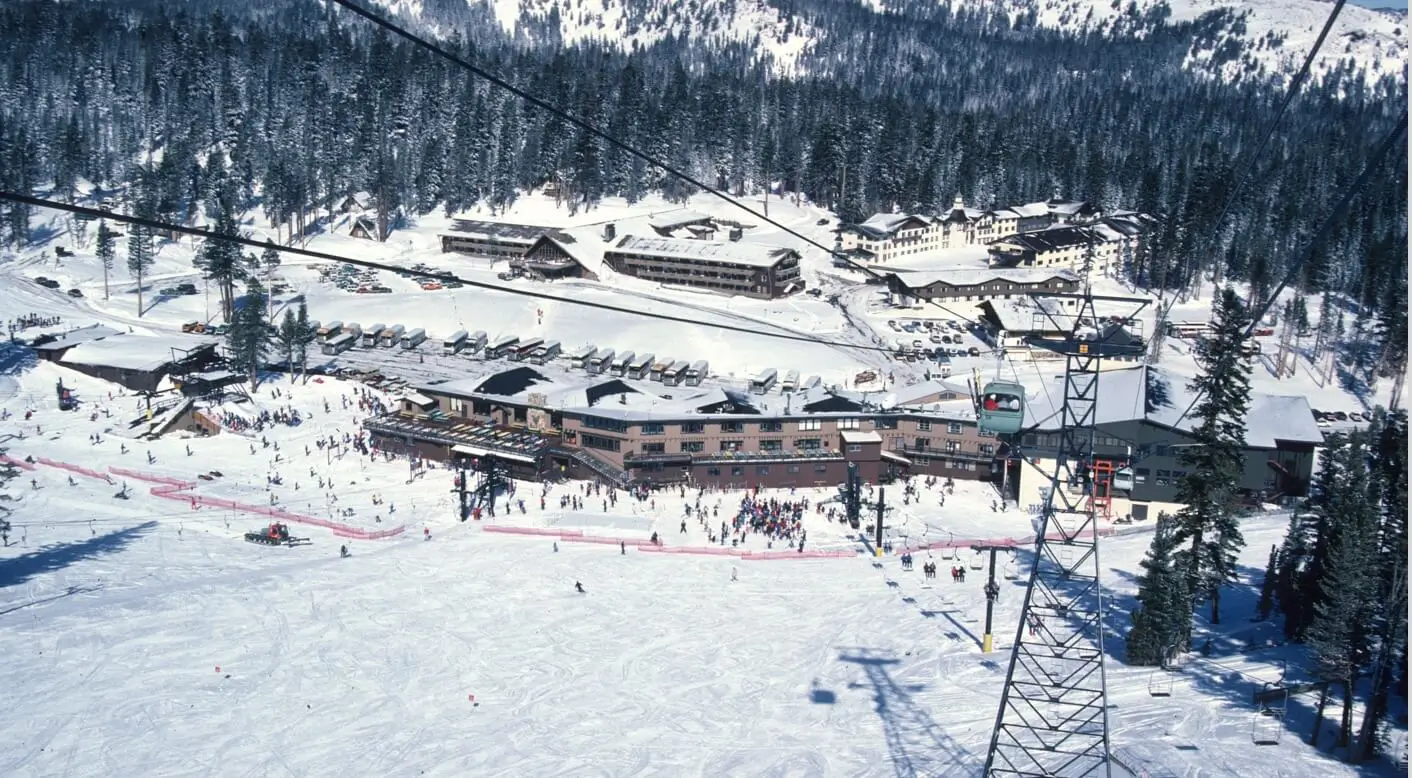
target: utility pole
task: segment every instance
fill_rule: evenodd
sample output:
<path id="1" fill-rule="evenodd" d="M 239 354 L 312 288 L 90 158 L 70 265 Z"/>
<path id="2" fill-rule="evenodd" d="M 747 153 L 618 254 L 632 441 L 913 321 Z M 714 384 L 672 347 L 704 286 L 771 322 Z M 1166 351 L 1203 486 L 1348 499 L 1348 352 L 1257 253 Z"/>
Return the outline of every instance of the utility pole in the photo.
<path id="1" fill-rule="evenodd" d="M 1014 548 L 1008 545 L 986 544 L 976 544 L 971 548 L 978 553 L 989 553 L 989 565 L 988 578 L 984 588 L 987 602 L 982 648 L 983 653 L 991 653 L 993 648 L 993 608 L 999 598 L 1000 588 L 996 579 L 996 573 L 997 551 L 1013 552 Z"/>
<path id="2" fill-rule="evenodd" d="M 1286 315 L 1283 320 L 1278 349 L 1275 361 L 1275 371 L 1277 380 L 1295 376 L 1297 365 L 1297 353 L 1293 347 L 1294 334 L 1295 330 L 1293 317 Z"/>
<path id="3" fill-rule="evenodd" d="M 454 491 L 458 496 L 458 517 L 461 522 L 465 522 L 469 518 L 470 512 L 468 501 L 469 494 L 467 488 L 468 470 L 466 457 L 457 457 L 455 461 L 457 468 Z"/>

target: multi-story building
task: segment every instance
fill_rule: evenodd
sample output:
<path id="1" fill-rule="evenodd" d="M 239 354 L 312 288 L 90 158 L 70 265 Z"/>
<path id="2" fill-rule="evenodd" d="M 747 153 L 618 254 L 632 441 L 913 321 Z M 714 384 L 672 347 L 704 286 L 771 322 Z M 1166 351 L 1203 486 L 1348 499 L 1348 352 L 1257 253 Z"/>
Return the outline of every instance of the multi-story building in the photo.
<path id="1" fill-rule="evenodd" d="M 886 264 L 910 255 L 984 245 L 1010 235 L 1047 229 L 1058 224 L 1084 225 L 1096 222 L 1102 214 L 1090 204 L 1056 198 L 1046 201 L 986 211 L 965 207 L 959 195 L 949 210 L 934 216 L 915 214 L 877 214 L 858 224 L 843 226 L 840 231 L 840 248 L 851 255 L 872 263 Z"/>
<path id="2" fill-rule="evenodd" d="M 978 429 L 966 387 L 937 382 L 896 389 L 883 406 L 858 394 L 816 387 L 791 393 L 760 396 L 726 386 L 662 387 L 645 380 L 583 376 L 550 378 L 550 369 L 521 367 L 486 377 L 423 386 L 401 400 L 400 411 L 364 423 L 379 449 L 442 461 L 455 455 L 500 457 L 521 478 L 596 478 L 615 483 L 689 483 L 733 488 L 831 485 L 841 483 L 851 462 L 869 482 L 883 481 L 904 474 L 991 481 L 1024 508 L 1043 504 L 1059 440 L 1055 404 L 1062 401 L 1062 386 L 1028 387 L 1027 416 L 1032 427 L 1019 440 L 1003 441 Z M 1190 400 L 1180 382 L 1155 369 L 1143 367 L 1105 372 L 1099 388 L 1095 456 L 1090 482 L 1068 485 L 1097 500 L 1094 509 L 1113 517 L 1149 518 L 1177 508 L 1174 489 L 1183 474 L 1180 455 L 1197 420 L 1180 417 Z M 1306 495 L 1322 437 L 1303 398 L 1255 395 L 1249 417 L 1242 488 L 1253 502 Z"/>
<path id="3" fill-rule="evenodd" d="M 767 299 L 785 296 L 803 290 L 799 266 L 800 254 L 792 249 L 739 242 L 717 242 L 702 240 L 627 235 L 605 251 L 604 262 L 619 273 L 662 283 L 700 288 L 727 293 Z"/>
<path id="4" fill-rule="evenodd" d="M 448 233 L 440 234 L 443 253 L 455 252 L 494 259 L 519 259 L 542 237 L 548 235 L 568 244 L 574 240 L 555 228 L 531 225 L 503 223 L 463 219 L 455 219 Z"/>
<path id="5" fill-rule="evenodd" d="M 971 301 L 1003 300 L 1037 294 L 1073 293 L 1079 290 L 1080 277 L 1068 269 L 1024 268 L 977 268 L 959 268 L 932 272 L 889 272 L 885 279 L 892 294 L 906 300 Z"/>
<path id="6" fill-rule="evenodd" d="M 1181 459 L 1182 450 L 1197 445 L 1190 433 L 1201 420 L 1183 415 L 1194 399 L 1182 379 L 1147 366 L 1104 372 L 1098 388 L 1093 462 L 1089 463 L 1088 478 L 1064 486 L 1072 495 L 1088 495 L 1098 512 L 1114 517 L 1153 518 L 1160 512 L 1172 513 L 1183 507 L 1177 501 L 1177 486 L 1189 467 Z M 1252 394 L 1247 425 L 1240 490 L 1249 504 L 1279 502 L 1307 495 L 1315 464 L 1315 451 L 1324 441 L 1305 397 Z M 1062 401 L 1062 387 L 1057 382 L 1049 393 L 1032 394 L 1027 399 L 1027 413 L 1036 425 L 1018 441 L 1018 457 L 1011 459 L 1008 482 L 1017 486 L 1015 496 L 1021 506 L 1037 510 L 1046 499 L 1060 438 L 1056 405 Z"/>

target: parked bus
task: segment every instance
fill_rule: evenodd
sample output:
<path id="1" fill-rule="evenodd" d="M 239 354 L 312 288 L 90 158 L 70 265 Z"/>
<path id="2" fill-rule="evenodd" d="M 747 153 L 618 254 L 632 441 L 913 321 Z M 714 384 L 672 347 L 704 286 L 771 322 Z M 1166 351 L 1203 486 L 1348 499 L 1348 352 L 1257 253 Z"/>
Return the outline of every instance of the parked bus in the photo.
<path id="1" fill-rule="evenodd" d="M 381 334 L 385 328 L 385 324 L 376 323 L 362 333 L 362 344 L 364 347 L 371 348 L 377 345 Z"/>
<path id="2" fill-rule="evenodd" d="M 468 333 L 464 330 L 458 330 L 443 341 L 443 353 L 449 355 L 453 355 L 459 352 L 466 344 L 468 337 Z"/>
<path id="3" fill-rule="evenodd" d="M 634 358 L 634 352 L 630 351 L 625 351 L 615 356 L 609 367 L 610 374 L 619 377 L 625 376 Z"/>
<path id="4" fill-rule="evenodd" d="M 695 362 L 687 369 L 684 380 L 687 386 L 699 386 L 708 375 L 709 367 L 709 363 L 703 359 Z"/>
<path id="5" fill-rule="evenodd" d="M 613 349 L 605 349 L 595 353 L 589 360 L 587 369 L 589 373 L 596 374 L 600 374 L 604 373 L 612 362 L 614 355 Z"/>
<path id="6" fill-rule="evenodd" d="M 416 348 L 427 339 L 425 330 L 421 328 L 417 328 L 403 335 L 401 339 L 401 348 L 408 350 Z"/>
<path id="7" fill-rule="evenodd" d="M 634 358 L 628 367 L 627 376 L 634 379 L 641 379 L 649 375 L 655 356 L 651 353 Z"/>
<path id="8" fill-rule="evenodd" d="M 1211 328 L 1208 322 L 1197 322 L 1185 321 L 1183 322 L 1169 322 L 1167 326 L 1167 334 L 1172 337 L 1183 339 L 1193 339 L 1204 335 L 1210 332 Z"/>
<path id="9" fill-rule="evenodd" d="M 341 333 L 324 342 L 322 346 L 322 353 L 326 355 L 335 355 L 340 354 L 350 349 L 357 342 L 358 337 L 351 333 Z"/>
<path id="10" fill-rule="evenodd" d="M 361 340 L 362 332 L 361 326 L 357 323 L 348 323 L 343 326 L 342 331 L 345 334 L 353 334 L 355 337 L 355 343 Z"/>
<path id="11" fill-rule="evenodd" d="M 796 370 L 789 370 L 786 374 L 781 386 L 782 393 L 792 393 L 798 389 L 799 381 L 799 372 Z"/>
<path id="12" fill-rule="evenodd" d="M 507 335 L 499 337 L 485 349 L 485 359 L 498 359 L 503 357 L 511 351 L 519 341 L 519 337 Z"/>
<path id="13" fill-rule="evenodd" d="M 561 345 L 559 341 L 550 341 L 539 347 L 532 353 L 530 358 L 533 363 L 537 365 L 544 365 L 559 356 L 561 352 Z"/>
<path id="14" fill-rule="evenodd" d="M 649 371 L 649 377 L 651 381 L 661 382 L 663 373 L 674 363 L 673 359 L 664 357 L 655 361 Z"/>
<path id="15" fill-rule="evenodd" d="M 315 331 L 320 342 L 326 342 L 342 333 L 342 321 L 336 320 L 320 327 Z"/>
<path id="16" fill-rule="evenodd" d="M 590 362 L 598 350 L 596 346 L 589 345 L 583 348 L 573 354 L 571 358 L 573 365 L 586 370 Z"/>
<path id="17" fill-rule="evenodd" d="M 516 344 L 508 353 L 508 357 L 513 361 L 525 361 L 545 342 L 540 338 L 530 338 Z"/>
<path id="18" fill-rule="evenodd" d="M 778 371 L 772 368 L 764 371 L 750 381 L 750 392 L 759 395 L 763 395 L 769 392 L 772 387 L 776 384 L 778 377 Z"/>
<path id="19" fill-rule="evenodd" d="M 384 329 L 380 336 L 379 346 L 386 348 L 392 348 L 400 344 L 402 336 L 406 330 L 404 326 L 399 324 L 394 324 Z"/>
<path id="20" fill-rule="evenodd" d="M 812 375 L 799 386 L 800 391 L 805 391 L 813 389 L 817 387 L 821 384 L 821 377 L 817 375 Z"/>
<path id="21" fill-rule="evenodd" d="M 476 331 L 470 335 L 464 347 L 466 353 L 474 354 L 484 348 L 487 342 L 487 335 L 485 331 Z"/>
<path id="22" fill-rule="evenodd" d="M 682 382 L 689 367 L 689 363 L 685 361 L 677 361 L 663 371 L 662 378 L 662 383 L 666 386 L 674 386 L 678 385 Z"/>

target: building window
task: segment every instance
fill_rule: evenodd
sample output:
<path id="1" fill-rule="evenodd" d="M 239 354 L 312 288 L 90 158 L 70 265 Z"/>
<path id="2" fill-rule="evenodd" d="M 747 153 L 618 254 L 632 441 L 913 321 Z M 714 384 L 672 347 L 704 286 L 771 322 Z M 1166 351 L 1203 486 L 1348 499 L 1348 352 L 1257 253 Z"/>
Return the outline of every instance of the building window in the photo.
<path id="1" fill-rule="evenodd" d="M 1150 474 L 1150 470 L 1146 468 L 1136 468 L 1134 471 L 1134 484 L 1139 485 L 1146 484 Z"/>
<path id="2" fill-rule="evenodd" d="M 980 447 L 980 453 L 983 455 L 993 455 L 995 452 L 995 446 L 991 444 L 982 444 Z"/>
<path id="3" fill-rule="evenodd" d="M 708 476 L 721 476 L 721 469 L 718 467 L 708 467 L 706 472 Z"/>
<path id="4" fill-rule="evenodd" d="M 798 450 L 817 450 L 823 447 L 820 438 L 801 438 L 794 441 L 794 447 Z"/>
<path id="5" fill-rule="evenodd" d="M 801 471 L 799 465 L 787 465 L 787 473 L 792 474 L 797 474 Z"/>
<path id="6" fill-rule="evenodd" d="M 814 465 L 814 472 L 820 474 L 827 473 L 828 468 L 826 464 L 820 463 Z"/>
<path id="7" fill-rule="evenodd" d="M 931 421 L 927 420 L 920 420 L 918 423 L 918 431 L 931 431 Z"/>
<path id="8" fill-rule="evenodd" d="M 743 442 L 739 440 L 726 440 L 720 442 L 719 450 L 723 452 L 739 452 L 742 448 Z"/>
<path id="9" fill-rule="evenodd" d="M 738 433 L 742 432 L 742 426 L 741 422 L 730 421 L 732 422 L 720 422 L 720 431 L 723 433 Z"/>
<path id="10" fill-rule="evenodd" d="M 663 442 L 642 443 L 642 453 L 647 454 L 656 454 L 665 453 L 665 443 Z"/>
<path id="11" fill-rule="evenodd" d="M 856 418 L 850 418 L 848 419 L 839 419 L 837 423 L 837 428 L 840 430 L 859 430 L 860 420 Z"/>
<path id="12" fill-rule="evenodd" d="M 1171 472 L 1168 470 L 1158 469 L 1156 472 L 1156 485 L 1160 487 L 1170 486 L 1171 481 Z"/>
<path id="13" fill-rule="evenodd" d="M 817 419 L 805 419 L 798 422 L 798 427 L 796 428 L 800 431 L 817 431 L 821 429 L 821 420 Z"/>
<path id="14" fill-rule="evenodd" d="M 704 433 L 704 423 L 700 422 L 685 422 L 681 424 L 681 431 L 685 434 L 699 434 Z"/>
<path id="15" fill-rule="evenodd" d="M 641 427 L 641 433 L 644 435 L 660 435 L 664 434 L 664 425 L 661 423 L 644 423 Z"/>
<path id="16" fill-rule="evenodd" d="M 897 420 L 893 418 L 879 418 L 875 420 L 875 427 L 880 430 L 893 430 L 897 429 Z"/>
<path id="17" fill-rule="evenodd" d="M 930 438 L 918 437 L 915 440 L 914 448 L 918 450 L 927 450 L 930 446 Z"/>
<path id="18" fill-rule="evenodd" d="M 733 466 L 731 469 L 731 476 L 744 476 L 744 466 Z"/>
<path id="19" fill-rule="evenodd" d="M 617 439 L 604 437 L 586 433 L 580 436 L 581 445 L 585 447 L 615 452 L 620 451 L 621 445 L 621 441 Z"/>
<path id="20" fill-rule="evenodd" d="M 770 470 L 769 466 L 765 465 L 758 465 L 756 468 L 756 475 L 761 476 L 767 476 Z"/>
<path id="21" fill-rule="evenodd" d="M 848 453 L 861 453 L 863 447 L 859 444 L 848 444 L 847 449 Z"/>
<path id="22" fill-rule="evenodd" d="M 681 443 L 681 452 L 686 453 L 700 453 L 704 451 L 704 441 L 685 441 Z"/>
<path id="23" fill-rule="evenodd" d="M 610 431 L 627 432 L 627 423 L 621 420 L 592 416 L 585 416 L 581 420 L 583 427 Z"/>
<path id="24" fill-rule="evenodd" d="M 782 423 L 778 421 L 764 421 L 759 423 L 759 432 L 766 433 L 781 432 L 783 427 Z"/>
<path id="25" fill-rule="evenodd" d="M 958 422 L 950 422 L 948 425 L 948 434 L 962 434 L 963 429 L 961 424 Z"/>
<path id="26" fill-rule="evenodd" d="M 783 450 L 783 441 L 779 439 L 763 439 L 759 441 L 759 450 L 762 452 L 778 452 Z"/>

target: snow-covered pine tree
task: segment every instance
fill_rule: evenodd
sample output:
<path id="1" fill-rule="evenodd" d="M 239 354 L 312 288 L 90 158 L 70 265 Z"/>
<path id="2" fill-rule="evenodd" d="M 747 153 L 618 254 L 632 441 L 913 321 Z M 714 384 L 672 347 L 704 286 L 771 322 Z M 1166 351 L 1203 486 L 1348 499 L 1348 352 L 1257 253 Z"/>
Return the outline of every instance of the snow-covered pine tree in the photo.
<path id="1" fill-rule="evenodd" d="M 297 335 L 293 343 L 294 348 L 293 355 L 300 365 L 301 374 L 307 379 L 308 348 L 317 338 L 317 331 L 308 318 L 307 304 L 301 299 L 296 313 Z"/>
<path id="2" fill-rule="evenodd" d="M 1268 619 L 1275 607 L 1275 596 L 1279 573 L 1279 546 L 1272 545 L 1263 577 L 1260 595 L 1257 605 L 1257 619 L 1261 621 Z"/>
<path id="3" fill-rule="evenodd" d="M 104 300 L 110 299 L 109 287 L 109 278 L 114 266 L 116 252 L 115 247 L 115 239 L 113 231 L 108 228 L 105 220 L 100 220 L 97 232 L 95 253 L 103 269 L 104 279 Z"/>
<path id="4" fill-rule="evenodd" d="M 1181 570 L 1176 567 L 1174 556 L 1180 542 L 1176 534 L 1176 519 L 1163 513 L 1158 519 L 1155 534 L 1146 556 L 1140 564 L 1142 571 L 1138 578 L 1137 608 L 1132 612 L 1132 627 L 1126 637 L 1126 661 L 1132 665 L 1155 666 L 1163 662 L 1169 649 L 1186 646 L 1190 620 L 1190 600 Z"/>
<path id="5" fill-rule="evenodd" d="M 233 323 L 235 282 L 243 276 L 240 245 L 228 240 L 210 238 L 205 241 L 197 260 L 198 265 L 202 266 L 207 278 L 217 284 L 222 320 L 227 323 Z M 239 228 L 232 200 L 223 197 L 218 204 L 218 212 L 216 222 L 212 229 L 215 234 L 234 237 L 239 235 Z"/>
<path id="6" fill-rule="evenodd" d="M 140 319 L 144 313 L 144 275 L 154 262 L 155 254 L 153 233 L 150 228 L 140 224 L 132 224 L 129 230 L 127 268 L 137 281 L 137 313 Z M 145 218 L 154 218 L 154 207 L 147 192 L 141 191 L 137 197 L 136 215 Z"/>
<path id="7" fill-rule="evenodd" d="M 1406 412 L 1379 414 L 1375 419 L 1375 447 L 1374 484 L 1380 496 L 1379 567 L 1377 578 L 1377 593 L 1372 602 L 1378 611 L 1372 630 L 1377 645 L 1369 671 L 1372 690 L 1361 726 L 1358 742 L 1351 755 L 1351 760 L 1356 762 L 1371 758 L 1377 750 L 1394 683 L 1394 670 L 1406 661 L 1408 588 L 1407 572 L 1408 442 Z"/>
<path id="8" fill-rule="evenodd" d="M 269 324 L 266 315 L 266 292 L 257 278 L 252 277 L 247 280 L 247 293 L 236 307 L 226 336 L 230 362 L 234 368 L 245 372 L 250 381 L 252 390 L 258 387 L 259 370 L 269 352 L 270 344 Z"/>
<path id="9" fill-rule="evenodd" d="M 1189 472 L 1179 481 L 1175 500 L 1184 506 L 1177 514 L 1177 540 L 1190 546 L 1178 555 L 1178 566 L 1183 570 L 1188 592 L 1195 602 L 1204 597 L 1211 603 L 1210 619 L 1213 624 L 1220 622 L 1220 587 L 1236 579 L 1235 558 L 1244 543 L 1236 513 L 1243 462 L 1246 416 L 1250 403 L 1250 358 L 1242 353 L 1245 332 L 1251 317 L 1234 289 L 1228 286 L 1216 293 L 1213 305 L 1212 332 L 1195 348 L 1200 374 L 1188 387 L 1201 395 L 1192 415 L 1198 422 L 1191 436 L 1196 444 L 1182 449 L 1181 460 Z"/>
<path id="10" fill-rule="evenodd" d="M 1342 690 L 1343 708 L 1337 746 L 1347 745 L 1351 735 L 1354 686 L 1370 656 L 1369 620 L 1373 614 L 1373 600 L 1377 595 L 1378 545 L 1377 509 L 1370 495 L 1370 477 L 1366 463 L 1369 453 L 1363 433 L 1356 433 L 1332 455 L 1339 457 L 1341 474 L 1335 493 L 1325 496 L 1329 529 L 1328 551 L 1317 581 L 1319 599 L 1305 637 L 1309 649 L 1310 673 L 1316 678 Z M 1311 744 L 1317 745 L 1328 691 L 1321 694 L 1310 738 Z"/>
<path id="11" fill-rule="evenodd" d="M 295 363 L 303 333 L 294 310 L 287 307 L 275 335 L 275 340 L 280 358 L 286 363 L 291 383 L 296 379 Z"/>

